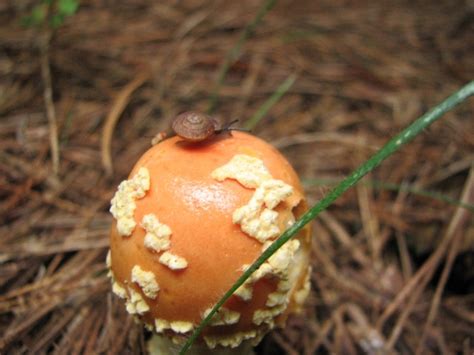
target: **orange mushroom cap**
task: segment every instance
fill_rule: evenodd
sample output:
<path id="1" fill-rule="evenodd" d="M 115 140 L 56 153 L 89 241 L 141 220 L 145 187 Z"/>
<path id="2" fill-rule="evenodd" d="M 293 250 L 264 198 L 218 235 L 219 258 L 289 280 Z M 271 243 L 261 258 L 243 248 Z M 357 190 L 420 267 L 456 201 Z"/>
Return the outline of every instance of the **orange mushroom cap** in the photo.
<path id="1" fill-rule="evenodd" d="M 232 132 L 198 144 L 190 144 L 175 136 L 150 148 L 139 160 L 131 171 L 129 181 L 146 170 L 143 192 L 133 185 L 122 204 L 115 202 L 115 209 L 123 208 L 125 212 L 115 212 L 116 219 L 125 218 L 125 222 L 131 223 L 129 236 L 118 232 L 117 221 L 112 225 L 110 236 L 110 267 L 116 293 L 127 300 L 127 309 L 136 314 L 155 331 L 174 336 L 188 333 L 200 323 L 206 313 L 232 285 L 243 272 L 262 253 L 263 242 L 243 231 L 243 226 L 232 219 L 235 211 L 248 204 L 258 187 L 246 187 L 235 178 L 216 179 L 214 172 L 237 156 L 257 158 L 268 171 L 273 181 L 278 180 L 291 187 L 291 193 L 271 209 L 262 204 L 262 209 L 269 209 L 277 218 L 276 224 L 281 232 L 305 211 L 306 205 L 302 188 L 296 173 L 284 157 L 273 147 L 252 135 L 240 132 Z M 273 320 L 280 324 L 289 313 L 300 306 L 308 287 L 310 230 L 307 226 L 296 238 L 299 247 L 289 264 L 298 264 L 296 271 L 283 279 L 277 275 L 266 274 L 249 285 L 251 295 L 247 297 L 233 295 L 224 306 L 221 320 L 204 331 L 203 336 L 216 339 L 216 344 L 227 345 L 219 341 L 237 333 L 244 334 L 238 342 L 246 338 L 257 337 L 273 326 Z M 271 321 L 263 314 L 263 322 L 255 321 L 256 312 L 276 309 L 276 304 L 268 303 L 283 281 L 289 278 L 291 285 L 281 293 L 285 299 Z M 153 250 L 146 242 L 146 236 L 150 231 L 150 218 L 158 223 L 163 233 L 164 249 Z M 163 261 L 165 253 L 173 258 L 177 266 Z M 279 235 L 268 238 L 269 243 Z M 133 207 L 124 206 L 130 202 Z"/>

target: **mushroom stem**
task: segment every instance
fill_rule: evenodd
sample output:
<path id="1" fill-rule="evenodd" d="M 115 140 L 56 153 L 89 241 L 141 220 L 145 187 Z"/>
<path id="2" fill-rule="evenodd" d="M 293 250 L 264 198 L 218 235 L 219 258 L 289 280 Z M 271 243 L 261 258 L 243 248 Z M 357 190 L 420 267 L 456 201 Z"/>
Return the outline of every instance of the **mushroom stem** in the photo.
<path id="1" fill-rule="evenodd" d="M 204 344 L 195 344 L 188 350 L 187 354 L 192 355 L 255 355 L 253 349 L 253 345 L 251 341 L 243 341 L 237 348 L 227 348 L 219 347 L 221 348 L 210 349 Z M 153 334 L 147 343 L 147 350 L 149 355 L 178 355 L 183 344 L 176 344 L 170 339 L 164 336 L 156 334 Z"/>

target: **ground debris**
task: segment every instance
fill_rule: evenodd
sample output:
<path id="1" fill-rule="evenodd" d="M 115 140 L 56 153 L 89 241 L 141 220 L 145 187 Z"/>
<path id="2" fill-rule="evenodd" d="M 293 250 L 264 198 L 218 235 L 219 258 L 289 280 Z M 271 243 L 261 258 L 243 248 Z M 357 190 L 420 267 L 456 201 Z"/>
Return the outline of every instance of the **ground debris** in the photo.
<path id="1" fill-rule="evenodd" d="M 168 128 L 171 118 L 181 111 L 205 109 L 220 65 L 258 9 L 258 2 L 187 2 L 134 0 L 125 2 L 87 1 L 53 33 L 48 47 L 51 99 L 47 105 L 54 105 L 57 145 L 55 155 L 57 174 L 52 173 L 50 129 L 45 108 L 40 61 L 39 30 L 18 25 L 29 8 L 11 1 L 1 5 L 0 71 L 0 353 L 144 353 L 145 331 L 127 314 L 121 301 L 111 294 L 105 263 L 110 222 L 109 203 L 119 182 L 126 179 L 133 163 L 149 146 L 150 139 Z M 257 354 L 374 353 L 473 353 L 474 240 L 472 212 L 428 196 L 380 187 L 371 180 L 437 191 L 467 204 L 473 204 L 472 168 L 474 139 L 472 102 L 468 102 L 437 123 L 372 173 L 368 179 L 344 195 L 314 222 L 312 292 L 303 314 L 289 319 L 287 328 L 270 333 L 257 348 Z M 435 2 L 348 2 L 323 0 L 318 2 L 296 1 L 277 4 L 248 39 L 222 85 L 216 112 L 228 121 L 248 119 L 289 74 L 298 74 L 298 79 L 253 132 L 276 144 L 291 161 L 305 184 L 311 203 L 320 199 L 335 181 L 341 179 L 399 130 L 474 76 L 472 36 L 473 31 L 468 2 L 446 0 Z M 111 128 L 104 131 L 108 116 Z"/>

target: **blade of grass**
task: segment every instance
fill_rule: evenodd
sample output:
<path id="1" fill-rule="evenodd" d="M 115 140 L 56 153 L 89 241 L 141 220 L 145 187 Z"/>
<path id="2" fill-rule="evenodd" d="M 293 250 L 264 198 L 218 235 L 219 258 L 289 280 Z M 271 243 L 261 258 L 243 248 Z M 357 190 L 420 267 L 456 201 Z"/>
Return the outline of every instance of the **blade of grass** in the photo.
<path id="1" fill-rule="evenodd" d="M 268 0 L 263 3 L 252 22 L 249 23 L 244 29 L 237 42 L 228 53 L 224 61 L 220 67 L 217 79 L 209 99 L 209 106 L 207 110 L 207 114 L 211 114 L 215 111 L 217 104 L 219 92 L 228 71 L 233 62 L 237 59 L 245 42 L 259 24 L 263 18 L 273 7 L 276 3 L 276 0 Z"/>
<path id="2" fill-rule="evenodd" d="M 281 84 L 279 86 L 276 90 L 259 108 L 250 119 L 248 119 L 244 125 L 244 128 L 248 130 L 253 130 L 263 117 L 266 115 L 273 105 L 275 105 L 280 99 L 291 87 L 294 83 L 296 79 L 296 75 L 292 74 Z"/>
<path id="3" fill-rule="evenodd" d="M 408 185 L 402 185 L 386 182 L 374 180 L 369 180 L 367 181 L 362 181 L 361 184 L 372 187 L 376 189 L 394 191 L 398 191 L 407 192 L 412 194 L 430 198 L 450 204 L 455 206 L 464 208 L 474 213 L 474 204 L 466 203 L 450 197 L 436 191 L 427 190 L 419 189 L 415 187 Z M 328 185 L 334 185 L 340 182 L 340 180 L 332 179 L 310 179 L 306 180 L 303 180 L 303 185 L 307 187 L 315 186 Z"/>
<path id="4" fill-rule="evenodd" d="M 463 87 L 431 110 L 419 118 L 397 135 L 391 139 L 378 151 L 369 159 L 355 170 L 332 190 L 288 229 L 265 250 L 261 255 L 241 276 L 215 305 L 209 313 L 201 322 L 181 349 L 180 354 L 185 354 L 218 310 L 249 277 L 271 256 L 285 243 L 289 240 L 308 223 L 346 191 L 357 183 L 361 178 L 381 164 L 381 162 L 400 149 L 400 147 L 414 139 L 421 131 L 425 129 L 445 113 L 474 94 L 474 80 Z"/>

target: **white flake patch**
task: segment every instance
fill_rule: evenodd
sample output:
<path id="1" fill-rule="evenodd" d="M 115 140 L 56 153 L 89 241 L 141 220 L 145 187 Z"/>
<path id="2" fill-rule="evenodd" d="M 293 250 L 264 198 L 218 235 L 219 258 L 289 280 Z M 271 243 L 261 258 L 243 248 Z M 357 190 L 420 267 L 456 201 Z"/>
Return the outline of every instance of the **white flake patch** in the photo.
<path id="1" fill-rule="evenodd" d="M 241 154 L 237 154 L 226 164 L 214 170 L 211 174 L 212 177 L 218 181 L 223 181 L 228 178 L 237 180 L 239 183 L 248 188 L 256 188 L 265 180 L 273 178 L 261 159 L 250 156 Z"/>
<path id="2" fill-rule="evenodd" d="M 155 319 L 155 329 L 157 333 L 161 333 L 165 331 L 163 330 L 170 329 L 170 322 L 164 319 L 160 319 L 159 318 Z"/>
<path id="3" fill-rule="evenodd" d="M 149 311 L 149 307 L 147 303 L 145 301 L 140 293 L 136 291 L 132 288 L 128 288 L 130 295 L 126 302 L 126 309 L 128 313 L 133 314 L 143 314 L 148 311 Z"/>
<path id="4" fill-rule="evenodd" d="M 288 198 L 293 192 L 293 187 L 280 180 L 273 179 L 269 171 L 260 159 L 246 155 L 240 154 L 236 154 L 228 163 L 212 172 L 211 176 L 217 180 L 222 181 L 228 178 L 237 180 L 242 185 L 249 188 L 256 188 L 253 196 L 247 204 L 235 210 L 233 214 L 233 223 L 240 224 L 243 231 L 250 236 L 255 238 L 263 243 L 268 240 L 276 237 L 281 233 L 278 223 L 278 213 L 273 210 L 278 204 Z"/>
<path id="5" fill-rule="evenodd" d="M 266 262 L 260 266 L 233 294 L 245 301 L 251 300 L 253 296 L 253 287 L 254 283 L 268 275 L 272 275 L 273 271 L 269 263 Z M 243 265 L 243 271 L 244 271 L 251 265 Z"/>
<path id="6" fill-rule="evenodd" d="M 288 303 L 288 296 L 287 292 L 274 292 L 269 294 L 267 299 L 266 306 L 269 307 L 274 307 L 279 305 L 283 305 Z"/>
<path id="7" fill-rule="evenodd" d="M 299 290 L 295 292 L 294 297 L 295 302 L 299 305 L 303 305 L 303 304 L 307 298 L 310 292 L 311 284 L 310 280 L 311 274 L 311 266 L 310 266 L 305 277 L 304 283 L 303 287 Z"/>
<path id="8" fill-rule="evenodd" d="M 256 330 L 250 330 L 252 331 L 240 332 L 226 336 L 204 336 L 204 339 L 207 345 L 210 349 L 214 349 L 218 345 L 225 347 L 235 348 L 239 346 L 244 340 L 255 338 L 258 334 Z"/>
<path id="9" fill-rule="evenodd" d="M 233 223 L 240 224 L 243 231 L 263 243 L 269 239 L 276 238 L 281 232 L 278 223 L 278 213 L 273 210 L 278 204 L 290 196 L 293 192 L 293 188 L 289 185 L 280 180 L 271 179 L 263 182 L 256 190 L 248 204 L 236 209 L 233 214 Z"/>
<path id="10" fill-rule="evenodd" d="M 223 307 L 221 307 L 218 311 L 212 318 L 210 324 L 211 326 L 226 325 L 234 324 L 238 323 L 238 322 L 240 318 L 240 313 L 233 311 Z M 208 316 L 209 313 L 211 312 L 212 308 L 210 308 L 205 311 L 203 315 L 203 319 Z"/>
<path id="11" fill-rule="evenodd" d="M 127 293 L 124 287 L 121 286 L 118 282 L 114 281 L 112 283 L 112 292 L 120 298 L 124 299 L 127 298 Z"/>
<path id="12" fill-rule="evenodd" d="M 257 325 L 262 325 L 260 324 L 265 323 L 267 324 L 271 327 L 273 327 L 274 323 L 274 318 L 282 313 L 286 309 L 286 305 L 280 305 L 269 309 L 265 309 L 257 310 L 254 312 L 253 319 L 253 323 Z"/>
<path id="13" fill-rule="evenodd" d="M 145 230 L 147 232 L 144 239 L 144 244 L 147 248 L 156 252 L 160 252 L 169 249 L 170 245 L 170 237 L 172 232 L 169 226 L 162 223 L 158 220 L 154 214 L 146 214 L 142 220 L 141 225 Z"/>
<path id="14" fill-rule="evenodd" d="M 160 288 L 156 280 L 154 272 L 149 271 L 145 271 L 138 265 L 136 265 L 132 268 L 131 277 L 132 282 L 136 282 L 141 288 L 144 294 L 151 299 L 155 299 L 157 295 Z"/>
<path id="15" fill-rule="evenodd" d="M 194 324 L 188 321 L 171 321 L 170 324 L 170 329 L 177 333 L 184 333 L 182 334 L 192 331 L 194 328 Z"/>
<path id="16" fill-rule="evenodd" d="M 155 321 L 155 331 L 158 333 L 162 333 L 166 330 L 170 329 L 174 331 L 176 333 L 182 334 L 187 333 L 193 330 L 195 325 L 191 322 L 187 321 L 169 321 L 164 319 L 156 318 Z"/>
<path id="17" fill-rule="evenodd" d="M 169 252 L 165 252 L 160 256 L 159 261 L 160 263 L 167 266 L 168 267 L 173 270 L 178 270 L 186 268 L 188 264 L 185 258 L 175 255 Z"/>
<path id="18" fill-rule="evenodd" d="M 277 291 L 283 293 L 283 292 L 287 292 L 291 289 L 292 285 L 292 280 L 286 278 L 279 281 L 277 287 Z"/>
<path id="19" fill-rule="evenodd" d="M 111 201 L 111 206 L 110 211 L 117 222 L 117 231 L 122 236 L 127 236 L 131 235 L 136 225 L 134 217 L 134 212 L 136 208 L 135 200 L 138 199 L 143 198 L 150 187 L 150 178 L 148 170 L 142 167 L 138 171 L 131 179 L 121 182 L 117 191 Z"/>
<path id="20" fill-rule="evenodd" d="M 293 239 L 287 242 L 270 257 L 267 262 L 269 263 L 272 268 L 273 272 L 280 275 L 284 275 L 289 268 L 290 264 L 292 261 L 296 252 L 300 248 L 300 243 L 297 239 Z"/>
<path id="21" fill-rule="evenodd" d="M 113 278 L 113 274 L 111 268 L 112 264 L 111 259 L 111 253 L 110 249 L 109 249 L 106 256 L 106 265 L 108 269 L 107 273 L 107 277 L 109 278 Z"/>
<path id="22" fill-rule="evenodd" d="M 245 301 L 251 300 L 253 293 L 253 284 L 264 277 L 277 277 L 280 279 L 277 286 L 277 291 L 269 295 L 269 299 L 267 301 L 267 306 L 271 306 L 285 304 L 287 303 L 287 293 L 291 288 L 291 283 L 288 279 L 288 271 L 297 251 L 300 246 L 300 242 L 295 239 L 289 241 L 282 246 L 245 281 L 244 284 L 239 287 L 234 294 L 235 295 Z M 265 243 L 263 247 L 266 249 L 271 243 Z M 250 265 L 244 265 L 243 270 L 245 271 Z M 281 301 L 284 297 L 285 302 Z"/>
<path id="23" fill-rule="evenodd" d="M 252 299 L 253 295 L 253 284 L 247 280 L 244 284 L 239 287 L 234 293 L 234 295 L 238 297 L 244 301 L 249 301 Z"/>
<path id="24" fill-rule="evenodd" d="M 290 196 L 293 192 L 293 187 L 280 180 L 275 179 L 271 179 L 263 182 L 258 188 L 263 190 L 263 192 L 265 205 L 270 209 L 275 208 L 279 203 L 283 201 Z"/>
<path id="25" fill-rule="evenodd" d="M 111 253 L 110 249 L 109 249 L 106 256 L 106 265 L 110 270 L 111 266 Z"/>

